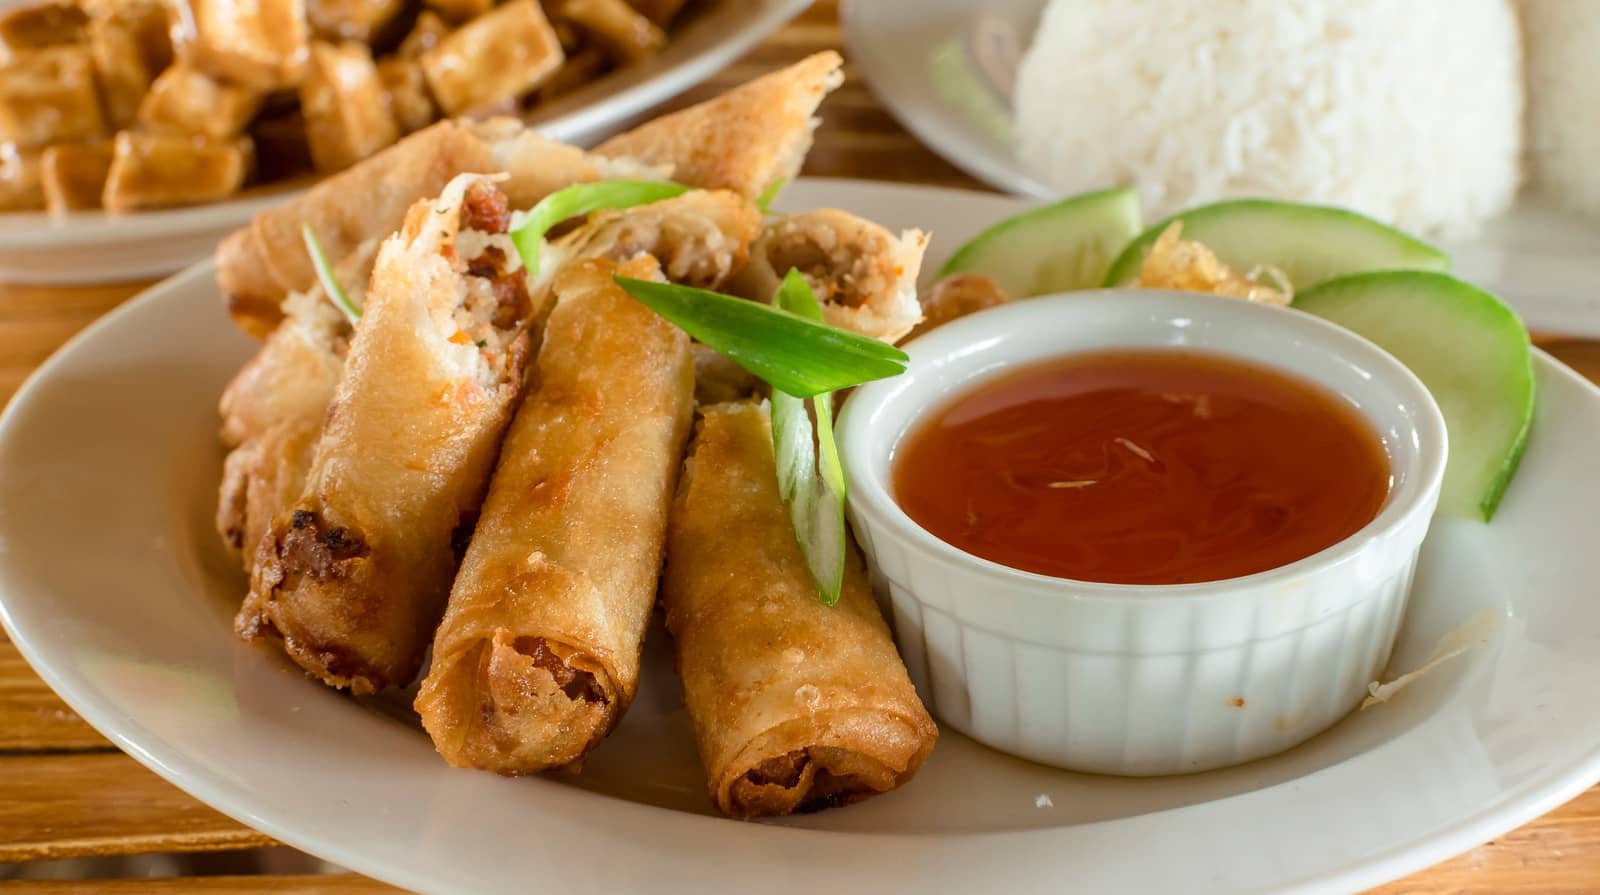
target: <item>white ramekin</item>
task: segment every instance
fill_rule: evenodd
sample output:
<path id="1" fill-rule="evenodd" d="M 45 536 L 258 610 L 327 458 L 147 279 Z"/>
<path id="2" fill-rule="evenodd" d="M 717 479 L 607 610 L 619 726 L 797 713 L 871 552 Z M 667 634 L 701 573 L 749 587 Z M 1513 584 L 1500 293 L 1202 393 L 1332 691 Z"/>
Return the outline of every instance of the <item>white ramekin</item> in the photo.
<path id="1" fill-rule="evenodd" d="M 948 324 L 909 345 L 908 373 L 860 388 L 846 403 L 839 425 L 854 531 L 869 560 L 880 595 L 887 594 L 901 651 L 923 697 L 944 722 L 987 745 L 1030 760 L 1078 771 L 1128 775 L 1184 774 L 1236 764 L 1288 749 L 1329 727 L 1353 708 L 1385 664 L 1407 602 L 1417 556 L 1437 502 L 1447 454 L 1445 422 L 1425 386 L 1392 356 L 1347 330 L 1302 313 L 1202 295 L 1141 290 L 1107 290 L 1020 301 Z M 1088 349 L 1181 346 L 1224 354 L 1300 375 L 1333 390 L 1359 408 L 1380 433 L 1392 466 L 1392 491 L 1377 517 L 1357 533 L 1324 551 L 1275 570 L 1213 583 L 1156 587 L 1084 583 L 1019 571 L 963 552 L 928 533 L 902 511 L 890 493 L 890 472 L 898 442 L 926 413 L 985 378 L 1011 368 Z"/>

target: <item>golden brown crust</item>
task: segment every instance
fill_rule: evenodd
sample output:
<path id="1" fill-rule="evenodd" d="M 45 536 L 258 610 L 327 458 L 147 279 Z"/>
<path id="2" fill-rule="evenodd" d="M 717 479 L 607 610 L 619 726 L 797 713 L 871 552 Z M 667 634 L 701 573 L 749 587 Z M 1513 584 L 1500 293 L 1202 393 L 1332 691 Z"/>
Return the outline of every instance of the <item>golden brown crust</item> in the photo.
<path id="1" fill-rule="evenodd" d="M 222 444 L 233 449 L 225 461 L 215 525 L 226 547 L 239 558 L 247 575 L 253 569 L 257 545 L 275 517 L 299 498 L 326 412 L 341 376 L 351 327 L 318 288 L 307 294 L 293 296 L 288 303 L 290 314 L 228 385 L 219 403 Z M 368 241 L 336 266 L 334 273 L 354 302 L 361 305 L 377 250 L 377 241 Z"/>
<path id="2" fill-rule="evenodd" d="M 916 283 L 927 242 L 926 234 L 915 229 L 896 235 L 880 225 L 839 209 L 819 209 L 773 219 L 751 248 L 751 261 L 730 286 L 736 293 L 758 301 L 770 301 L 788 270 L 797 269 L 804 275 L 822 306 L 827 323 L 891 343 L 903 339 L 922 317 L 916 294 Z"/>
<path id="3" fill-rule="evenodd" d="M 519 411 L 504 444 L 488 497 L 434 641 L 433 664 L 415 703 L 424 725 L 447 762 L 515 776 L 569 764 L 599 743 L 624 713 L 638 686 L 640 647 L 654 603 L 668 508 L 691 415 L 693 368 L 687 336 L 631 299 L 610 278 L 619 269 L 611 262 L 589 261 L 567 268 L 556 280 L 557 303 L 547 322 L 536 378 L 540 385 Z M 642 257 L 620 269 L 630 276 L 650 276 L 654 260 Z"/>
<path id="4" fill-rule="evenodd" d="M 843 594 L 835 607 L 820 604 L 778 491 L 768 419 L 759 407 L 743 402 L 706 408 L 694 441 L 670 519 L 663 603 L 712 800 L 720 811 L 735 817 L 775 815 L 848 803 L 895 788 L 911 778 L 934 745 L 938 730 L 918 699 L 870 591 L 857 553 L 849 550 Z"/>
<path id="5" fill-rule="evenodd" d="M 944 324 L 976 312 L 1010 302 L 1011 298 L 994 280 L 979 274 L 961 273 L 948 276 L 935 283 L 929 290 L 919 296 L 923 319 L 906 338 L 914 339 Z"/>
<path id="6" fill-rule="evenodd" d="M 665 275 L 672 282 L 712 290 L 720 288 L 749 261 L 751 244 L 762 231 L 762 216 L 755 204 L 730 191 L 695 190 L 672 198 L 633 208 L 596 213 L 584 224 L 557 241 L 554 253 L 573 258 L 603 258 L 621 262 L 647 253 L 658 260 Z"/>
<path id="7" fill-rule="evenodd" d="M 842 58 L 828 50 L 743 85 L 709 101 L 663 116 L 604 142 L 595 151 L 599 155 L 633 158 L 650 164 L 671 164 L 677 181 L 709 189 L 729 189 L 751 198 L 758 196 L 776 179 L 793 179 L 810 147 L 816 122 L 813 116 L 825 95 L 842 82 Z"/>
<path id="8" fill-rule="evenodd" d="M 328 684 L 364 692 L 407 683 L 415 676 L 428 640 L 443 609 L 457 562 L 454 539 L 477 511 L 501 437 L 521 389 L 530 338 L 526 331 L 511 337 L 502 357 L 460 340 L 453 319 L 469 290 L 467 262 L 452 251 L 464 196 L 483 180 L 465 177 L 451 184 L 441 198 L 417 203 L 401 232 L 384 243 L 375 266 L 361 324 L 357 329 L 303 491 L 291 510 L 278 516 L 259 546 L 250 592 L 235 625 L 247 639 L 276 633 L 295 662 Z M 503 331 L 514 334 L 521 326 L 514 321 Z"/>
<path id="9" fill-rule="evenodd" d="M 341 258 L 366 239 L 379 238 L 398 229 L 408 208 L 419 199 L 438 194 L 452 177 L 462 172 L 489 173 L 499 169 L 487 146 L 468 130 L 448 121 L 423 129 L 311 188 L 303 195 L 259 214 L 248 227 L 226 237 L 217 252 L 218 281 L 236 323 L 258 336 L 270 331 L 282 315 L 280 305 L 287 292 L 309 289 L 316 277 L 303 243 L 301 225 L 309 223 L 329 258 Z"/>

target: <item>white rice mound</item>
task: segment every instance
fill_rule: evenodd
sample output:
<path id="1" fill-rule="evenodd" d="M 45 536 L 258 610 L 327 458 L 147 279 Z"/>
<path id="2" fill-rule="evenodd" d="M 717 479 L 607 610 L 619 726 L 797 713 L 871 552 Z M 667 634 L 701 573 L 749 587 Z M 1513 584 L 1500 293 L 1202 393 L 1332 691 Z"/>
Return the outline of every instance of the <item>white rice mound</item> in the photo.
<path id="1" fill-rule="evenodd" d="M 1228 197 L 1269 196 L 1345 206 L 1427 235 L 1459 237 L 1508 205 L 1520 180 L 1522 105 L 1521 48 L 1516 16 L 1505 0 L 1051 0 L 1018 74 L 1015 104 L 1018 153 L 1035 174 L 1065 194 L 1127 183 L 1138 184 L 1148 215 L 1165 216 L 1192 205 Z"/>
<path id="2" fill-rule="evenodd" d="M 1576 209 L 1600 216 L 1600 4 L 1592 0 L 1522 0 L 1520 4 L 1527 55 L 1528 116 L 1530 172 L 1536 187 Z"/>

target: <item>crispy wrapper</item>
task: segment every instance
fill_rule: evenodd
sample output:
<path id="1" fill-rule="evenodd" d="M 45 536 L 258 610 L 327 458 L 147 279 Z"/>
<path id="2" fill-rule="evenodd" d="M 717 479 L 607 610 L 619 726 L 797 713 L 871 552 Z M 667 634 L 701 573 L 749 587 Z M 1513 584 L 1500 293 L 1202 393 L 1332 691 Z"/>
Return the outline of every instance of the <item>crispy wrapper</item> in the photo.
<path id="1" fill-rule="evenodd" d="M 307 671 L 330 685 L 365 693 L 413 680 L 445 602 L 457 564 L 457 540 L 470 530 L 502 435 L 519 396 L 531 340 L 525 326 L 532 313 L 520 269 L 508 263 L 504 197 L 482 176 L 462 175 L 437 199 L 416 203 L 399 233 L 384 242 L 375 266 L 365 305 L 301 495 L 289 511 L 278 515 L 258 548 L 250 592 L 235 623 L 242 637 L 281 636 L 287 653 Z"/>
<path id="2" fill-rule="evenodd" d="M 597 745 L 619 720 L 637 691 L 642 640 L 654 606 L 668 510 L 692 413 L 693 368 L 687 335 L 630 298 L 612 279 L 615 264 L 591 260 L 567 268 L 556 280 L 557 303 L 547 323 L 537 369 L 538 390 L 525 401 L 506 439 L 491 490 L 435 638 L 432 666 L 415 703 L 424 725 L 449 764 L 518 775 L 569 764 Z M 620 270 L 630 276 L 657 276 L 652 259 L 640 258 Z"/>
<path id="3" fill-rule="evenodd" d="M 308 290 L 316 276 L 304 246 L 300 225 L 310 224 L 330 258 L 347 256 L 360 242 L 396 231 L 410 206 L 419 199 L 438 194 L 454 175 L 465 172 L 489 173 L 499 169 L 488 147 L 471 132 L 451 122 L 441 122 L 412 135 L 319 184 L 297 198 L 259 214 L 250 225 L 226 237 L 216 250 L 218 281 L 237 325 L 262 338 L 282 319 L 281 303 L 287 292 Z"/>
<path id="4" fill-rule="evenodd" d="M 736 817 L 770 816 L 849 803 L 899 787 L 912 777 L 933 747 L 938 730 L 916 694 L 869 589 L 857 552 L 849 550 L 842 596 L 835 607 L 821 605 L 778 490 L 769 421 L 759 406 L 742 402 L 706 408 L 692 445 L 671 515 L 663 603 L 712 800 L 720 812 Z"/>
<path id="5" fill-rule="evenodd" d="M 644 253 L 656 257 L 669 281 L 705 289 L 719 289 L 748 263 L 752 243 L 762 231 L 762 216 L 755 204 L 730 191 L 695 190 L 672 198 L 632 208 L 594 213 L 587 222 L 555 241 L 549 252 L 557 264 L 566 259 L 603 258 L 623 262 Z"/>
<path id="6" fill-rule="evenodd" d="M 632 158 L 646 163 L 672 165 L 676 181 L 706 188 L 729 189 L 751 198 L 759 196 L 774 180 L 794 178 L 809 150 L 817 120 L 813 117 L 824 96 L 843 81 L 841 56 L 829 50 L 752 81 L 711 100 L 656 119 L 602 143 L 594 152 L 601 155 Z"/>
<path id="7" fill-rule="evenodd" d="M 928 237 L 919 230 L 907 230 L 898 237 L 880 225 L 841 210 L 823 209 L 782 217 L 770 222 L 751 249 L 750 263 L 731 286 L 736 293 L 760 301 L 769 301 L 791 267 L 803 273 L 822 305 L 827 323 L 891 343 L 904 338 L 923 317 L 917 297 L 916 283 Z"/>
<path id="8" fill-rule="evenodd" d="M 333 306 L 319 285 L 306 293 L 294 293 L 286 303 L 287 317 L 224 390 L 219 406 L 223 422 L 219 439 L 232 449 L 225 462 L 215 523 L 225 547 L 237 557 L 248 575 L 253 569 L 258 547 L 271 522 L 301 496 L 314 449 L 342 372 L 352 328 L 341 312 Z M 334 274 L 354 303 L 362 304 L 379 244 L 373 239 L 336 265 Z"/>
<path id="9" fill-rule="evenodd" d="M 922 313 L 922 320 L 906 338 L 910 340 L 947 323 L 976 312 L 1007 303 L 1013 299 L 1001 287 L 990 278 L 981 274 L 959 273 L 944 277 L 918 298 Z"/>
<path id="10" fill-rule="evenodd" d="M 543 136 L 512 117 L 495 117 L 468 125 L 474 135 L 484 142 L 493 157 L 496 169 L 510 175 L 500 186 L 516 209 L 528 209 L 549 194 L 572 184 L 612 179 L 662 180 L 672 177 L 672 167 L 645 165 L 630 159 L 599 156 Z"/>

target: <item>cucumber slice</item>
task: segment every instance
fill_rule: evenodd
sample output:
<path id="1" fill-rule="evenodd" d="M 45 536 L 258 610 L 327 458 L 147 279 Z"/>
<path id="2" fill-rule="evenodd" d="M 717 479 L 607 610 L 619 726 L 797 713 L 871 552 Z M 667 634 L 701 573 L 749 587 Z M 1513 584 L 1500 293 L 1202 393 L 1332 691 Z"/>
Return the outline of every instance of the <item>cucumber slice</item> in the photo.
<path id="1" fill-rule="evenodd" d="M 1293 307 L 1334 322 L 1367 338 L 1394 355 L 1424 382 L 1442 409 L 1450 440 L 1449 455 L 1439 507 L 1440 512 L 1490 520 L 1518 465 L 1532 421 L 1535 390 L 1529 334 L 1517 315 L 1497 297 L 1443 273 L 1416 271 L 1381 271 L 1336 278 L 1296 296 Z"/>
<path id="2" fill-rule="evenodd" d="M 1015 298 L 1098 287 L 1112 257 L 1138 233 L 1141 223 L 1137 191 L 1122 187 L 1080 195 L 1020 214 L 993 225 L 962 246 L 941 268 L 940 277 L 958 273 L 978 273 L 989 277 Z"/>
<path id="3" fill-rule="evenodd" d="M 1448 271 L 1450 259 L 1441 250 L 1366 216 L 1345 209 L 1266 199 L 1239 199 L 1195 207 L 1153 225 L 1127 246 L 1112 264 L 1102 284 L 1110 288 L 1134 281 L 1148 248 L 1173 220 L 1183 220 L 1183 238 L 1205 243 L 1224 263 L 1244 271 L 1261 264 L 1280 269 L 1298 292 L 1335 277 L 1372 270 L 1405 269 Z"/>

